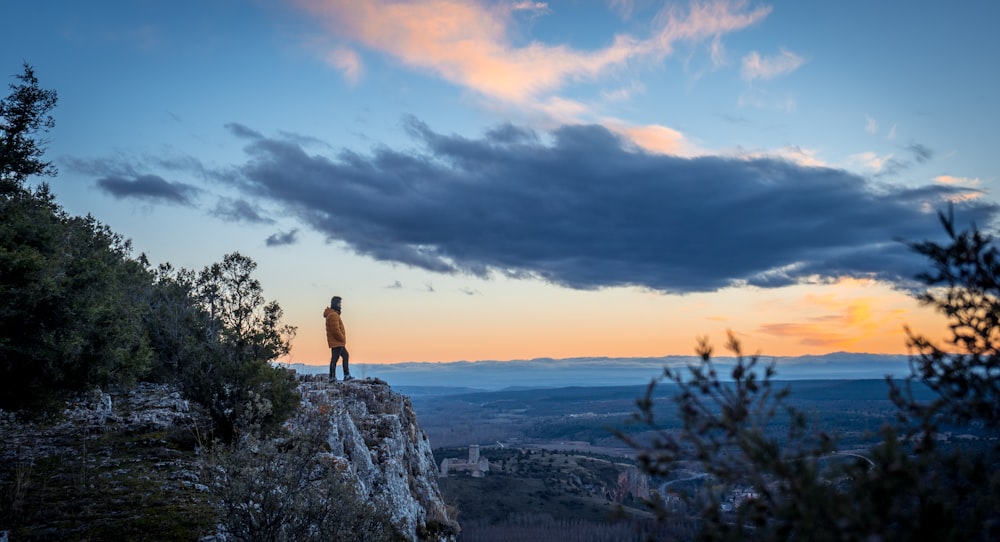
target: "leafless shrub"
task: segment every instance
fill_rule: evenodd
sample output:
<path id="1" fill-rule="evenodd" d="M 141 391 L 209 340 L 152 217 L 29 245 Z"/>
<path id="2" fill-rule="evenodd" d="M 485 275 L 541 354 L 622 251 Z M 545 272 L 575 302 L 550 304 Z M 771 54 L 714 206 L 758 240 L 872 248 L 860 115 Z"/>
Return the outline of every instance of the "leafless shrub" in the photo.
<path id="1" fill-rule="evenodd" d="M 230 538 L 244 542 L 325 541 L 349 540 L 374 542 L 404 540 L 387 515 L 364 501 L 344 464 L 329 456 L 326 441 L 318 427 L 286 437 L 282 440 L 263 440 L 252 431 L 228 445 L 218 444 L 206 454 L 205 466 L 210 474 L 211 488 L 219 503 L 222 523 Z"/>

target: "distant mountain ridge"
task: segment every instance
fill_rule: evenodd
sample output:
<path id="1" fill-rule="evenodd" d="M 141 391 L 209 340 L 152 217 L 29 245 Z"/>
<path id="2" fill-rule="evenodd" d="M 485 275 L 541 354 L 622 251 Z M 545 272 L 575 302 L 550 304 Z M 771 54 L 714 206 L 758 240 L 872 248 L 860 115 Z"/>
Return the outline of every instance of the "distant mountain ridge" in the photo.
<path id="1" fill-rule="evenodd" d="M 607 386 L 644 385 L 662 374 L 664 366 L 679 367 L 699 362 L 698 356 L 664 356 L 623 358 L 596 357 L 555 359 L 550 358 L 504 361 L 410 362 L 386 364 L 352 363 L 352 371 L 357 376 L 378 378 L 396 386 L 467 388 L 483 390 L 496 390 L 515 387 L 544 388 L 571 386 Z M 909 374 L 908 356 L 841 352 L 793 357 L 761 356 L 762 365 L 775 362 L 778 380 L 879 379 L 889 375 L 899 378 Z M 328 366 L 295 363 L 287 366 L 303 374 L 324 374 Z M 717 357 L 712 359 L 721 369 L 731 366 L 736 359 L 729 357 Z"/>

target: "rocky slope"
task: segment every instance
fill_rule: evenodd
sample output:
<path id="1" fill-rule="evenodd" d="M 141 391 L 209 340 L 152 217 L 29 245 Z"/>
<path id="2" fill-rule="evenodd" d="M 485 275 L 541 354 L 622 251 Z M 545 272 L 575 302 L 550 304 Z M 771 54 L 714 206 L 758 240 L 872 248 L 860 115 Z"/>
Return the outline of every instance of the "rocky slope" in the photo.
<path id="1" fill-rule="evenodd" d="M 21 540 L 228 540 L 225 529 L 220 526 L 218 499 L 207 478 L 203 460 L 206 419 L 198 408 L 165 385 L 141 384 L 132 390 L 108 393 L 95 392 L 70 403 L 58 424 L 22 424 L 0 411 L 0 539 Z M 455 540 L 459 528 L 444 505 L 437 484 L 435 464 L 427 438 L 419 426 L 408 398 L 391 390 L 385 382 L 365 379 L 332 385 L 304 376 L 299 386 L 304 399 L 298 415 L 287 423 L 292 433 L 303 427 L 306 420 L 321 422 L 327 434 L 323 464 L 335 466 L 383 514 L 391 518 L 395 531 L 408 540 Z"/>
<path id="2" fill-rule="evenodd" d="M 458 531 L 458 523 L 450 517 L 437 485 L 437 469 L 429 441 L 419 425 L 409 399 L 405 396 L 395 392 L 384 382 L 376 379 L 357 380 L 329 385 L 325 376 L 311 377 L 304 377 L 300 387 L 303 397 L 303 407 L 299 417 L 288 422 L 291 427 L 317 414 L 328 418 L 330 455 L 333 461 L 342 465 L 352 473 L 363 496 L 375 504 L 377 509 L 388 512 L 395 525 L 413 539 L 453 540 Z"/>

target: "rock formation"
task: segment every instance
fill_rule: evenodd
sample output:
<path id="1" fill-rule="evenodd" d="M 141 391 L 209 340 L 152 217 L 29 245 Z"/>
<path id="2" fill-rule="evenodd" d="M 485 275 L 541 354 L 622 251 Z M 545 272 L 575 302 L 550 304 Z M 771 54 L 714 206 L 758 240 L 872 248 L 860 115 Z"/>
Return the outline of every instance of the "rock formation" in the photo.
<path id="1" fill-rule="evenodd" d="M 154 512 L 163 524 L 186 518 L 202 540 L 225 541 L 228 537 L 215 529 L 212 494 L 198 462 L 207 417 L 167 385 L 141 384 L 131 390 L 108 393 L 95 391 L 69 403 L 60 423 L 42 425 L 17 422 L 9 413 L 0 413 L 0 486 L 9 492 L 0 503 L 0 539 L 9 534 L 42 534 L 51 538 L 86 538 L 99 541 L 115 534 L 131 539 L 160 540 L 155 536 L 136 539 L 129 529 L 142 524 L 148 533 Z M 303 376 L 299 386 L 303 399 L 298 415 L 286 423 L 289 430 L 296 431 L 308 419 L 325 423 L 329 430 L 327 460 L 349 474 L 365 498 L 390 517 L 397 530 L 410 540 L 455 541 L 459 525 L 450 517 L 437 486 L 437 470 L 429 443 L 407 399 L 379 380 L 362 380 L 333 384 Z M 67 472 L 41 473 L 38 465 L 65 464 Z M 90 515 L 80 515 L 77 504 L 84 499 Z M 67 486 L 55 488 L 54 481 L 67 479 Z M 57 516 L 61 509 L 74 514 L 71 518 Z M 52 501 L 60 496 L 70 502 L 61 505 Z M 156 510 L 143 507 L 146 502 L 156 503 Z M 133 494 L 140 481 L 143 494 Z"/>
<path id="2" fill-rule="evenodd" d="M 393 391 L 385 382 L 375 379 L 358 380 L 328 385 L 325 376 L 311 377 L 305 376 L 300 386 L 303 402 L 299 417 L 290 421 L 289 426 L 293 428 L 309 417 L 318 414 L 328 418 L 330 454 L 333 461 L 338 462 L 356 477 L 361 492 L 380 509 L 388 511 L 395 524 L 413 540 L 453 540 L 459 529 L 456 521 L 450 518 L 437 484 L 437 469 L 429 441 L 419 425 L 409 398 Z"/>
<path id="3" fill-rule="evenodd" d="M 618 475 L 618 483 L 612 496 L 612 500 L 619 503 L 623 502 L 628 497 L 632 497 L 639 500 L 644 500 L 649 498 L 649 489 L 648 485 L 649 477 L 643 473 L 634 465 L 622 465 L 625 469 Z"/>

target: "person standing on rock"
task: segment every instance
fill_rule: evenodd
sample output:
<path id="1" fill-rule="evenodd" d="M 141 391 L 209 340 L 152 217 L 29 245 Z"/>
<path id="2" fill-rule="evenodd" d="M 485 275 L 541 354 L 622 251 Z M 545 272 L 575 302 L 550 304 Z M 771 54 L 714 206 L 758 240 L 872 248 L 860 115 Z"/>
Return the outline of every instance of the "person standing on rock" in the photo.
<path id="1" fill-rule="evenodd" d="M 339 295 L 331 298 L 330 307 L 326 308 L 323 313 L 326 323 L 326 332 L 328 345 L 331 349 L 331 356 L 329 372 L 329 382 L 336 382 L 336 366 L 339 358 L 343 358 L 343 378 L 345 382 L 353 379 L 349 372 L 349 353 L 346 347 L 346 331 L 341 315 L 341 303 L 342 299 Z"/>

